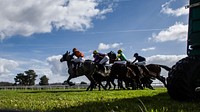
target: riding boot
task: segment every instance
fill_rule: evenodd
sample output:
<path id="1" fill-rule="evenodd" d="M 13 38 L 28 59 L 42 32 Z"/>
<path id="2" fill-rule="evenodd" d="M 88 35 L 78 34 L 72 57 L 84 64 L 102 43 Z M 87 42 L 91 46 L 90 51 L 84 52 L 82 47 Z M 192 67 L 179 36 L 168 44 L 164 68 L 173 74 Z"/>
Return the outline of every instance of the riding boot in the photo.
<path id="1" fill-rule="evenodd" d="M 77 68 L 81 67 L 80 66 L 80 62 L 77 63 Z"/>
<path id="2" fill-rule="evenodd" d="M 105 73 L 105 69 L 104 65 L 100 64 L 98 64 L 98 71 L 104 73 Z"/>
<path id="3" fill-rule="evenodd" d="M 109 66 L 105 66 L 106 73 L 107 72 L 110 70 Z"/>
<path id="4" fill-rule="evenodd" d="M 73 69 L 74 74 L 76 75 L 76 72 L 77 70 L 75 66 Z"/>
<path id="5" fill-rule="evenodd" d="M 106 73 L 106 69 L 105 65 L 102 65 L 102 69 L 103 73 Z"/>
<path id="6" fill-rule="evenodd" d="M 141 66 L 141 67 L 144 71 L 146 75 L 150 76 L 150 73 L 146 66 L 142 65 Z"/>
<path id="7" fill-rule="evenodd" d="M 76 68 L 77 64 L 78 63 L 73 62 L 72 66 L 73 64 L 73 68 Z"/>

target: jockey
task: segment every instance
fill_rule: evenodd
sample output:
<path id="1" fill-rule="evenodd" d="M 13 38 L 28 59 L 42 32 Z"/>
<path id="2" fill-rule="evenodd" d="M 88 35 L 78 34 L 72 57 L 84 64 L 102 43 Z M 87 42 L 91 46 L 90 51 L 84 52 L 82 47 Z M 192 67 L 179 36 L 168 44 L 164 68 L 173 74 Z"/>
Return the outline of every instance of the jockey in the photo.
<path id="1" fill-rule="evenodd" d="M 132 64 L 135 63 L 136 65 L 139 65 L 144 71 L 147 75 L 149 75 L 150 71 L 147 69 L 147 67 L 145 66 L 146 65 L 146 59 L 143 57 L 139 55 L 138 55 L 138 53 L 136 53 L 134 54 L 135 60 L 132 62 Z M 136 61 L 137 61 L 137 62 Z M 135 62 L 136 62 L 136 63 Z"/>
<path id="2" fill-rule="evenodd" d="M 115 63 L 122 64 L 126 64 L 127 60 L 126 56 L 123 54 L 121 49 L 119 49 L 117 53 L 118 53 L 117 58 L 117 60 L 120 60 L 118 61 L 113 62 Z"/>
<path id="3" fill-rule="evenodd" d="M 134 54 L 135 60 L 131 63 L 136 63 L 134 62 L 139 61 L 135 64 L 140 65 L 146 65 L 146 59 L 143 57 L 138 55 L 138 53 L 136 53 Z"/>
<path id="4" fill-rule="evenodd" d="M 105 70 L 104 65 L 110 64 L 109 63 L 109 58 L 107 54 L 100 53 L 96 50 L 93 51 L 94 62 L 100 65 L 99 68 L 100 66 L 105 74 Z"/>
<path id="5" fill-rule="evenodd" d="M 77 58 L 70 60 L 74 62 L 74 68 L 75 68 L 79 67 L 80 63 L 83 63 L 84 61 L 84 54 L 77 49 L 78 48 L 73 48 L 72 52 L 74 52 L 70 55 L 73 57 L 74 56 L 78 57 Z M 78 64 L 78 66 L 75 65 Z"/>
<path id="6" fill-rule="evenodd" d="M 94 62 L 95 62 L 102 65 L 109 64 L 109 56 L 108 58 L 107 54 L 100 53 L 96 50 L 93 51 Z"/>

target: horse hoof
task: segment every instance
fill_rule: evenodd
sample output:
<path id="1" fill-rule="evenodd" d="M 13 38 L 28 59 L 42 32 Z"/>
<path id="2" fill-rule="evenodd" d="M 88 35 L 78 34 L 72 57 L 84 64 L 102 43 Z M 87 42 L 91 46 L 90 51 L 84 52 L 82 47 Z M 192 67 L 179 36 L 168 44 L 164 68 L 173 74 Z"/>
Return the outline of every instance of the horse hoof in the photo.
<path id="1" fill-rule="evenodd" d="M 68 86 L 74 86 L 76 84 L 72 82 L 67 83 L 70 85 Z"/>

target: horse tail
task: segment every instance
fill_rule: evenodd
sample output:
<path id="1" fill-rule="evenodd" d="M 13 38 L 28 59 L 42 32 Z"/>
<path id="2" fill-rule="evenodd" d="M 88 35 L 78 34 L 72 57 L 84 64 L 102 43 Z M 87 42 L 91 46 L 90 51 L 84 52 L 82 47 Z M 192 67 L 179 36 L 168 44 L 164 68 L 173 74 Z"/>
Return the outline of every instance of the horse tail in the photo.
<path id="1" fill-rule="evenodd" d="M 171 69 L 171 68 L 165 65 L 159 65 L 159 66 L 167 71 L 170 71 Z"/>

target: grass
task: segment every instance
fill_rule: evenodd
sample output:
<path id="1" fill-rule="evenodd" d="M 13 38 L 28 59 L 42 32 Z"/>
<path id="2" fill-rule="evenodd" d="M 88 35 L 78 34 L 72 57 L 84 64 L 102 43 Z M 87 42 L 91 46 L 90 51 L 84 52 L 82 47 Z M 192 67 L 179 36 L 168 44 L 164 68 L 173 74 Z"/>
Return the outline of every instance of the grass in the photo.
<path id="1" fill-rule="evenodd" d="M 180 102 L 170 99 L 165 88 L 156 88 L 156 90 L 151 90 L 147 89 L 143 90 L 120 90 L 100 91 L 94 90 L 96 91 L 85 91 L 85 89 L 57 90 L 0 90 L 0 110 L 10 110 L 25 111 L 58 112 L 116 112 L 199 112 L 200 110 L 199 105 L 200 107 L 200 102 Z"/>

